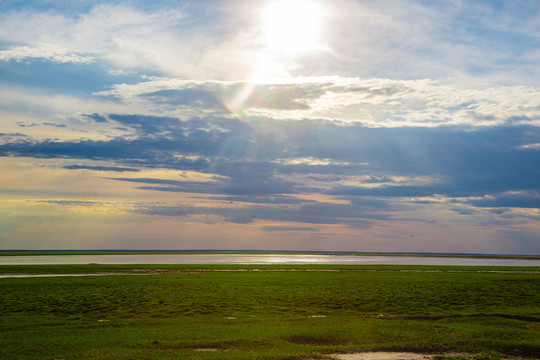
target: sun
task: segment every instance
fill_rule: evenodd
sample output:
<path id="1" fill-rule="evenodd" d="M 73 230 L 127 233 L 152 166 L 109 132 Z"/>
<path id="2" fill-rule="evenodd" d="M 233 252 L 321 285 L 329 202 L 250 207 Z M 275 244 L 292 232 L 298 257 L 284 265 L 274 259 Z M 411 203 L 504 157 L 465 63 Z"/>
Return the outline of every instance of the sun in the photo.
<path id="1" fill-rule="evenodd" d="M 279 0 L 269 4 L 263 11 L 263 34 L 265 43 L 269 50 L 285 55 L 292 56 L 315 50 L 321 47 L 320 40 L 323 23 L 323 10 L 319 2 L 312 0 Z"/>

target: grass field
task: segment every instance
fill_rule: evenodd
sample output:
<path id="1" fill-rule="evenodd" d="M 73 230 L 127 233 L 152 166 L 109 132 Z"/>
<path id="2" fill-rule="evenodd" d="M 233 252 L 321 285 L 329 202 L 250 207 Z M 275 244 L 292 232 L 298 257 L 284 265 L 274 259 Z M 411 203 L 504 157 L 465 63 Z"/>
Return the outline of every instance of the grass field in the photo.
<path id="1" fill-rule="evenodd" d="M 0 266 L 0 273 L 96 273 L 103 272 L 148 274 L 140 276 L 126 275 L 0 279 L 0 359 L 323 359 L 333 353 L 375 350 L 413 351 L 435 353 L 466 352 L 477 359 L 495 359 L 513 357 L 540 358 L 540 268 L 502 268 L 375 266 L 270 266 L 74 265 L 52 266 Z"/>

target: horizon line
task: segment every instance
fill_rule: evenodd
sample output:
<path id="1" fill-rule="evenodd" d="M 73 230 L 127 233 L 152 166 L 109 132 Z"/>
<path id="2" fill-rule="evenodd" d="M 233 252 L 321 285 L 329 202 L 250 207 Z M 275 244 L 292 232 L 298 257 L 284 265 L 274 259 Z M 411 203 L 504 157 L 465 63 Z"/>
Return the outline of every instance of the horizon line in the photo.
<path id="1" fill-rule="evenodd" d="M 461 255 L 466 256 L 484 256 L 533 257 L 538 257 L 540 254 L 508 254 L 478 253 L 456 252 L 414 252 L 368 251 L 320 250 L 267 250 L 245 249 L 0 249 L 0 253 L 5 252 L 11 253 L 18 252 L 41 252 L 45 253 L 56 252 L 66 253 L 71 252 L 79 253 L 86 252 L 99 252 L 140 253 L 144 252 L 161 253 L 271 253 L 287 253 L 332 254 L 349 254 L 372 255 L 448 255 L 457 256 Z"/>

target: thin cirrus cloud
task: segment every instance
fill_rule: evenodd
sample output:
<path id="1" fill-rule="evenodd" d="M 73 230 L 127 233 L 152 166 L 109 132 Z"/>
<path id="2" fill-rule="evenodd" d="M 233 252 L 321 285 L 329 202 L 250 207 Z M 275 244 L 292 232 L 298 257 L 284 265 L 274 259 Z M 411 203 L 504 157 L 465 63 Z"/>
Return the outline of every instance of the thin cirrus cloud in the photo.
<path id="1" fill-rule="evenodd" d="M 17 240 L 31 247 L 69 247 L 69 239 L 55 240 L 56 234 L 78 222 L 87 230 L 98 229 L 114 248 L 143 248 L 145 243 L 170 248 L 197 246 L 216 249 L 234 247 L 270 249 L 280 246 L 301 251 L 309 243 L 313 250 L 419 251 L 539 253 L 540 211 L 539 195 L 540 93 L 538 58 L 538 4 L 519 1 L 503 4 L 487 0 L 471 2 L 440 1 L 432 4 L 411 0 L 402 3 L 355 1 L 319 2 L 325 9 L 317 47 L 299 54 L 266 43 L 261 23 L 262 9 L 256 2 L 236 1 L 224 5 L 219 2 L 191 3 L 97 2 L 89 4 L 32 1 L 28 7 L 10 1 L 0 5 L 0 117 L 0 162 L 4 168 L 0 189 L 10 200 L 0 206 L 10 226 L 0 224 L 0 247 L 14 247 Z M 74 247 L 92 248 L 94 243 L 87 237 Z M 38 233 L 44 242 L 31 240 Z"/>

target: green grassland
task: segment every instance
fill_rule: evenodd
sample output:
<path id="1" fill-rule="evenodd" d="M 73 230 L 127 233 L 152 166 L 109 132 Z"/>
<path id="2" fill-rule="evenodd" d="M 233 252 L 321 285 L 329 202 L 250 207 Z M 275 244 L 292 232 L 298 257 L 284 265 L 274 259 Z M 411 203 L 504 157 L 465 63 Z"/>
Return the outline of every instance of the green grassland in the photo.
<path id="1" fill-rule="evenodd" d="M 104 273 L 147 274 L 138 276 L 128 275 L 24 278 L 0 278 L 0 359 L 324 359 L 333 353 L 379 350 L 413 351 L 429 353 L 467 353 L 479 360 L 515 357 L 540 359 L 540 268 L 511 268 L 392 266 L 285 266 L 175 265 L 49 265 L 45 266 L 0 266 L 0 273 Z"/>

